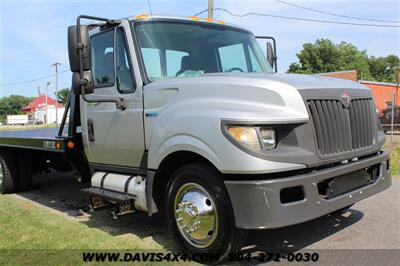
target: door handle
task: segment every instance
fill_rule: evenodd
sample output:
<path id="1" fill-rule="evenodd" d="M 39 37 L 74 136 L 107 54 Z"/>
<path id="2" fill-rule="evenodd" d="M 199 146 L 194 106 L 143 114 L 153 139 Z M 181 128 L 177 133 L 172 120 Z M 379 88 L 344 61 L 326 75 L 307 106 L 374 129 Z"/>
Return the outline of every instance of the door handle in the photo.
<path id="1" fill-rule="evenodd" d="M 90 142 L 94 142 L 95 140 L 94 126 L 93 121 L 92 119 L 88 119 L 87 122 L 87 124 L 88 138 Z"/>

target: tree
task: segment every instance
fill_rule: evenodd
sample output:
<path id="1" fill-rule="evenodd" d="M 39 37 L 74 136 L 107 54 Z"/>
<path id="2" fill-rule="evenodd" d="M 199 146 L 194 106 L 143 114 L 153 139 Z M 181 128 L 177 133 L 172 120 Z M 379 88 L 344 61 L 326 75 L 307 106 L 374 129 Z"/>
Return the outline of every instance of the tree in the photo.
<path id="1" fill-rule="evenodd" d="M 318 39 L 314 44 L 308 43 L 303 44 L 303 50 L 299 53 L 296 54 L 299 59 L 299 63 L 292 63 L 289 67 L 288 72 L 295 73 L 305 73 L 309 74 L 314 73 L 318 73 L 336 71 L 339 60 L 339 52 L 337 48 L 334 43 L 329 40 L 325 39 Z"/>
<path id="2" fill-rule="evenodd" d="M 56 96 L 57 102 L 62 104 L 65 105 L 67 104 L 70 92 L 70 89 L 68 88 L 64 88 L 60 90 L 59 90 Z"/>
<path id="3" fill-rule="evenodd" d="M 28 97 L 16 95 L 12 95 L 8 97 L 4 97 L 0 99 L 0 119 L 3 120 L 5 119 L 7 115 L 13 115 L 22 114 L 22 110 L 21 109 L 30 103 L 33 99 Z"/>
<path id="4" fill-rule="evenodd" d="M 371 56 L 368 60 L 368 62 L 371 73 L 375 80 L 385 82 L 397 83 L 397 77 L 396 75 L 399 68 L 398 67 L 400 64 L 400 58 L 394 55 L 389 55 L 386 57 L 378 57 L 378 58 Z"/>
<path id="5" fill-rule="evenodd" d="M 373 79 L 373 75 L 371 74 L 368 56 L 366 50 L 360 50 L 355 46 L 349 43 L 343 42 L 336 44 L 327 39 L 317 39 L 314 44 L 310 43 L 303 44 L 303 49 L 296 55 L 299 59 L 299 63 L 292 63 L 289 67 L 288 73 L 320 73 L 355 69 L 358 73 L 358 78 L 369 80 Z"/>

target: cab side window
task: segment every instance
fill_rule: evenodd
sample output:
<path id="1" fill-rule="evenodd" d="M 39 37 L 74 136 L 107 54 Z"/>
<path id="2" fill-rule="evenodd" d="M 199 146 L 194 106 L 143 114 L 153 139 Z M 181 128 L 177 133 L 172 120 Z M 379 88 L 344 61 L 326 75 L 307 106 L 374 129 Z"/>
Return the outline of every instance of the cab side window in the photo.
<path id="1" fill-rule="evenodd" d="M 134 81 L 132 77 L 132 68 L 130 62 L 129 54 L 127 45 L 125 35 L 123 28 L 118 28 L 116 32 L 116 43 L 115 47 L 116 57 L 116 80 L 117 88 L 120 93 L 131 93 L 135 91 L 135 85 Z"/>
<path id="2" fill-rule="evenodd" d="M 95 87 L 104 87 L 113 86 L 115 81 L 114 62 L 114 30 L 110 30 L 105 32 L 97 34 L 91 37 L 91 47 L 92 69 Z"/>

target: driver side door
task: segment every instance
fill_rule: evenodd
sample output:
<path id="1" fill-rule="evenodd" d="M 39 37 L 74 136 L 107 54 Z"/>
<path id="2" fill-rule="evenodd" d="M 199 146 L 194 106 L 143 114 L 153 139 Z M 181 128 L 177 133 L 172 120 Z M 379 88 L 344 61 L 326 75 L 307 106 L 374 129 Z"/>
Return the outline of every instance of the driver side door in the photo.
<path id="1" fill-rule="evenodd" d="M 133 42 L 127 21 L 119 27 L 97 32 L 91 36 L 92 71 L 94 80 L 95 89 L 93 94 L 94 98 L 111 97 L 119 97 L 126 103 L 126 109 L 122 111 L 116 108 L 115 103 L 88 103 L 81 100 L 82 120 L 82 132 L 86 155 L 91 166 L 95 168 L 130 167 L 139 168 L 145 152 L 143 116 L 142 87 L 138 75 L 134 75 L 138 66 L 133 64 L 135 56 Z"/>

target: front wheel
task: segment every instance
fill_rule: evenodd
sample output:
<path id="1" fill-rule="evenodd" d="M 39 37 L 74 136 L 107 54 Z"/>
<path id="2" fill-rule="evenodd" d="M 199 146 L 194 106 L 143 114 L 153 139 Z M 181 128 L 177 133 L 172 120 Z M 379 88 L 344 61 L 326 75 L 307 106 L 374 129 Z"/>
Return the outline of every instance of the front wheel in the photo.
<path id="1" fill-rule="evenodd" d="M 206 164 L 194 164 L 183 166 L 174 173 L 168 185 L 166 204 L 168 225 L 177 243 L 183 250 L 189 254 L 201 254 L 206 253 L 220 255 L 220 261 L 231 252 L 235 252 L 239 250 L 244 239 L 243 234 L 236 229 L 234 219 L 231 203 L 220 174 L 214 169 Z"/>

